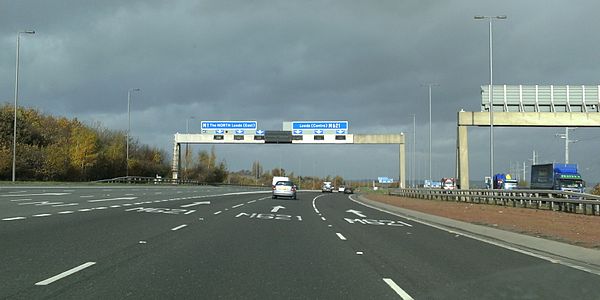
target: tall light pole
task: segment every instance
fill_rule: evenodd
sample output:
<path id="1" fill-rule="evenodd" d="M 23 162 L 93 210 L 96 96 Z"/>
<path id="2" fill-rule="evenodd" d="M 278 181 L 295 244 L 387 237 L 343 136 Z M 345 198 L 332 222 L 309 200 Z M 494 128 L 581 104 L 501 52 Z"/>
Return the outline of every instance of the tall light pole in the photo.
<path id="1" fill-rule="evenodd" d="M 429 83 L 421 86 L 426 86 L 428 87 L 429 97 L 429 181 L 432 182 L 432 86 L 439 86 L 439 84 L 433 83 Z"/>
<path id="2" fill-rule="evenodd" d="M 412 113 L 413 121 L 413 131 L 412 152 L 412 156 L 411 160 L 412 162 L 411 166 L 412 182 L 412 187 L 415 188 L 416 186 L 416 176 L 415 172 L 416 168 L 415 167 L 416 161 L 415 156 L 416 158 L 416 115 Z"/>
<path id="3" fill-rule="evenodd" d="M 569 162 L 569 143 L 574 143 L 579 141 L 577 140 L 573 140 L 569 139 L 569 130 L 573 130 L 576 128 L 571 128 L 567 127 L 565 128 L 565 132 L 566 133 L 562 134 L 557 133 L 556 136 L 562 139 L 565 139 L 565 164 L 568 164 Z"/>
<path id="4" fill-rule="evenodd" d="M 130 116 L 131 116 L 130 112 L 131 92 L 138 91 L 142 91 L 138 88 L 132 88 L 128 90 L 127 106 L 128 112 L 128 127 L 126 139 L 126 165 L 127 163 L 126 170 L 126 176 L 129 176 L 129 140 L 130 134 L 131 120 Z"/>
<path id="5" fill-rule="evenodd" d="M 17 121 L 18 94 L 19 72 L 19 59 L 20 37 L 21 34 L 35 34 L 35 30 L 27 30 L 25 31 L 21 31 L 17 33 L 16 50 L 16 61 L 15 82 L 14 105 L 14 112 L 13 135 L 13 146 L 12 169 L 12 182 L 15 182 L 16 178 L 16 143 Z"/>
<path id="6" fill-rule="evenodd" d="M 187 173 L 189 162 L 189 143 L 186 143 L 185 162 L 185 173 L 184 171 L 185 178 L 183 179 L 187 179 Z M 186 134 L 189 134 L 189 120 L 195 118 L 194 116 L 190 116 L 190 117 L 186 119 Z"/>
<path id="7" fill-rule="evenodd" d="M 494 174 L 494 148 L 493 125 L 494 121 L 493 116 L 493 45 L 492 41 L 493 39 L 492 30 L 492 26 L 493 20 L 503 20 L 508 18 L 504 14 L 499 16 L 475 16 L 474 19 L 477 20 L 489 20 L 489 67 L 490 75 L 489 98 L 489 110 L 490 132 L 490 178 L 493 178 Z"/>

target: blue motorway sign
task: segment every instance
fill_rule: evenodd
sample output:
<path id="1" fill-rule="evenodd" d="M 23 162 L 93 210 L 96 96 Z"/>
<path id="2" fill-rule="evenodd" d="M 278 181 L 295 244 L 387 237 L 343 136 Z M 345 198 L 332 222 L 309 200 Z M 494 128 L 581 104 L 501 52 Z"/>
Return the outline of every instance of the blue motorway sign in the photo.
<path id="1" fill-rule="evenodd" d="M 292 121 L 292 130 L 298 129 L 299 130 L 306 129 L 317 130 L 336 130 L 341 129 L 348 130 L 348 121 Z"/>
<path id="2" fill-rule="evenodd" d="M 381 183 L 393 183 L 393 178 L 383 177 L 378 177 L 378 182 Z"/>
<path id="3" fill-rule="evenodd" d="M 206 130 L 212 130 L 221 129 L 225 130 L 230 129 L 242 129 L 257 130 L 257 121 L 201 121 L 201 129 Z"/>

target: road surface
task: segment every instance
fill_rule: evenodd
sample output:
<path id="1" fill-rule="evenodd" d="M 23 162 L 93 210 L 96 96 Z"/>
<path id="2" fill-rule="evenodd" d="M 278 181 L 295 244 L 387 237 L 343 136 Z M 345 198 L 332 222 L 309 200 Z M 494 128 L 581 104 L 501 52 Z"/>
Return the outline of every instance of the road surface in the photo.
<path id="1" fill-rule="evenodd" d="M 341 193 L 300 192 L 297 200 L 271 199 L 270 192 L 228 187 L 153 187 L 142 186 L 68 187 L 0 187 L 0 298 L 32 299 L 47 298 L 70 299 L 150 298 L 157 299 L 317 299 L 598 299 L 600 276 L 453 233 L 406 220 L 398 216 L 364 206 Z"/>

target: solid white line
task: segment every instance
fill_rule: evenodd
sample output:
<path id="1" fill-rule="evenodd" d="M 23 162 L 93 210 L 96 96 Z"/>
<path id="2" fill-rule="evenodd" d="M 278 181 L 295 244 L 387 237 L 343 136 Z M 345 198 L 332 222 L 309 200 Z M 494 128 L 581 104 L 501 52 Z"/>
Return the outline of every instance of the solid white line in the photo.
<path id="1" fill-rule="evenodd" d="M 188 226 L 184 224 L 179 226 L 178 226 L 171 229 L 173 231 L 179 230 L 180 229 L 185 227 Z"/>
<path id="2" fill-rule="evenodd" d="M 42 217 L 51 216 L 51 214 L 50 214 L 44 213 L 46 214 L 38 214 L 32 216 L 34 217 Z"/>
<path id="3" fill-rule="evenodd" d="M 348 240 L 340 233 L 336 233 L 337 236 L 342 240 Z"/>
<path id="4" fill-rule="evenodd" d="M 122 197 L 118 198 L 114 198 L 104 199 L 99 199 L 89 200 L 87 201 L 92 203 L 95 202 L 115 201 L 122 200 L 133 200 L 138 198 L 136 197 Z"/>
<path id="5" fill-rule="evenodd" d="M 498 242 L 474 235 L 468 233 L 468 231 L 458 231 L 444 227 L 444 225 L 437 225 L 433 223 L 404 215 L 384 210 L 350 198 L 350 200 L 365 206 L 390 214 L 418 223 L 454 234 L 459 234 L 462 236 L 476 240 L 523 254 L 545 260 L 552 263 L 556 263 L 593 274 L 600 276 L 600 272 L 595 270 L 580 266 L 569 262 L 557 260 L 553 258 L 508 245 L 501 242 Z"/>
<path id="6" fill-rule="evenodd" d="M 236 208 L 244 205 L 244 203 L 240 204 L 237 205 L 231 207 L 233 208 Z"/>
<path id="7" fill-rule="evenodd" d="M 86 262 L 86 263 L 66 271 L 54 276 L 42 281 L 35 283 L 35 285 L 47 285 L 77 272 L 96 264 L 96 262 Z"/>
<path id="8" fill-rule="evenodd" d="M 218 215 L 218 214 L 222 213 L 222 211 L 218 211 L 214 213 L 214 215 Z"/>
<path id="9" fill-rule="evenodd" d="M 3 218 L 2 221 L 9 221 L 18 220 L 27 219 L 24 217 L 11 217 L 9 218 Z"/>
<path id="10" fill-rule="evenodd" d="M 210 204 L 210 201 L 202 201 L 200 202 L 196 202 L 188 204 L 182 205 L 179 207 L 183 207 L 185 208 L 199 205 L 203 205 Z"/>
<path id="11" fill-rule="evenodd" d="M 391 279 L 387 278 L 383 278 L 383 281 L 387 284 L 404 300 L 414 300 L 412 297 L 401 288 Z"/>
<path id="12" fill-rule="evenodd" d="M 315 203 L 316 199 L 320 197 L 325 196 L 324 194 L 317 196 L 312 200 L 312 204 L 314 211 L 318 214 L 320 214 L 319 210 L 316 208 L 316 204 Z"/>

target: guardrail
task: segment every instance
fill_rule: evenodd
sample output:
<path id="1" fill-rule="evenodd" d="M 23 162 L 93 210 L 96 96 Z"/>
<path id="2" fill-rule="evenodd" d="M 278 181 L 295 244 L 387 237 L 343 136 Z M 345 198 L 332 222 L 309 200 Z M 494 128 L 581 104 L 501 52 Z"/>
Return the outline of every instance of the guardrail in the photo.
<path id="1" fill-rule="evenodd" d="M 129 184 L 145 184 L 178 185 L 200 185 L 223 186 L 240 186 L 262 188 L 266 188 L 268 187 L 257 185 L 244 185 L 238 184 L 216 183 L 202 182 L 195 180 L 174 179 L 170 178 L 143 177 L 143 176 L 124 176 L 110 179 L 106 179 L 94 181 L 94 183 L 106 183 Z"/>
<path id="2" fill-rule="evenodd" d="M 388 194 L 398 196 L 425 199 L 464 202 L 528 208 L 541 209 L 574 213 L 578 213 L 588 215 L 600 215 L 600 196 L 583 193 L 549 190 L 527 190 L 523 189 L 509 190 L 492 190 L 488 189 L 450 190 L 427 188 L 405 188 L 391 190 Z"/>

